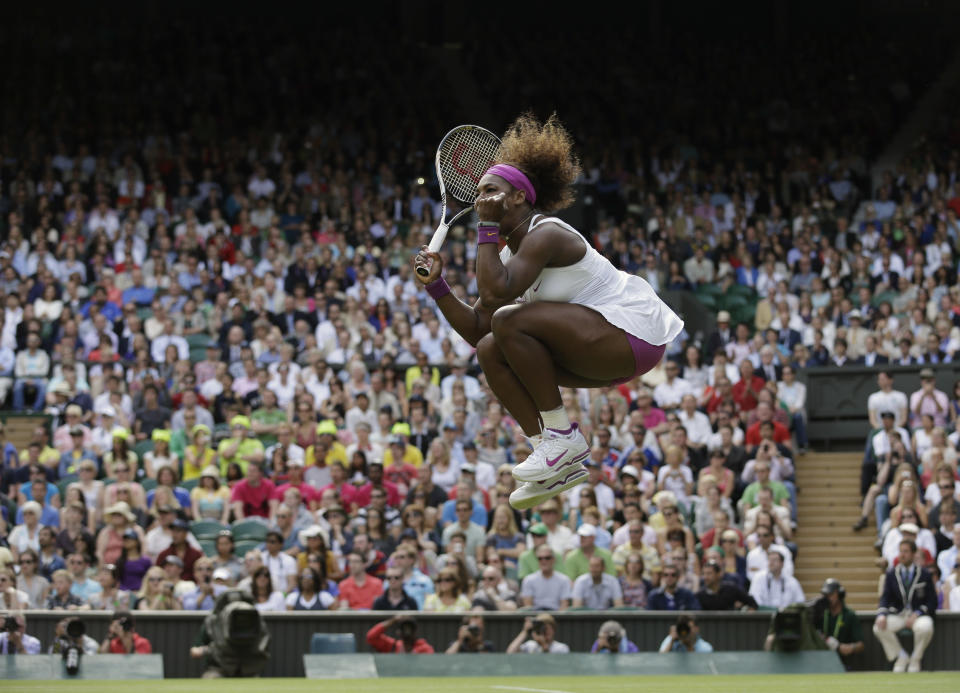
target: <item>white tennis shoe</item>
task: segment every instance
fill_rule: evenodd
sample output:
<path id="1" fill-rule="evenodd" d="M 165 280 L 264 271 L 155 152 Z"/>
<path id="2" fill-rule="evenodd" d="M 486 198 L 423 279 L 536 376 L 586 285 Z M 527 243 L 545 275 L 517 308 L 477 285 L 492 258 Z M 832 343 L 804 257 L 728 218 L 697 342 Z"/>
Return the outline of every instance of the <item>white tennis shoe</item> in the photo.
<path id="1" fill-rule="evenodd" d="M 509 500 L 512 507 L 518 510 L 525 510 L 536 506 L 555 496 L 580 484 L 588 479 L 589 473 L 583 466 L 578 464 L 574 469 L 567 467 L 556 477 L 543 481 L 524 483 L 511 493 Z"/>
<path id="2" fill-rule="evenodd" d="M 581 463 L 589 456 L 589 447 L 577 424 L 573 424 L 568 433 L 559 433 L 551 429 L 545 429 L 542 435 L 542 441 L 525 461 L 515 466 L 512 472 L 515 479 L 524 482 L 533 482 L 553 479 L 561 474 L 581 467 Z"/>

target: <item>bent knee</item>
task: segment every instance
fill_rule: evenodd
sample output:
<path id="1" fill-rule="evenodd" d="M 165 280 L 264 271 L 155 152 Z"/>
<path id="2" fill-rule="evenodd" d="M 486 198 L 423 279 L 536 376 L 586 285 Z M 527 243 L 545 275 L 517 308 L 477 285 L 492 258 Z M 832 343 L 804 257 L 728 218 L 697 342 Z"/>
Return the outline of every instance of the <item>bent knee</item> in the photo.
<path id="1" fill-rule="evenodd" d="M 933 620 L 928 616 L 919 616 L 916 620 L 913 626 L 913 631 L 916 633 L 928 633 L 933 632 L 934 628 Z"/>
<path id="2" fill-rule="evenodd" d="M 501 335 L 514 328 L 518 312 L 521 307 L 518 303 L 498 308 L 493 314 L 491 318 L 491 331 L 494 336 Z"/>
<path id="3" fill-rule="evenodd" d="M 489 332 L 477 342 L 476 348 L 477 358 L 482 368 L 485 363 L 490 363 L 494 361 L 502 359 L 502 353 L 496 342 L 493 332 Z"/>

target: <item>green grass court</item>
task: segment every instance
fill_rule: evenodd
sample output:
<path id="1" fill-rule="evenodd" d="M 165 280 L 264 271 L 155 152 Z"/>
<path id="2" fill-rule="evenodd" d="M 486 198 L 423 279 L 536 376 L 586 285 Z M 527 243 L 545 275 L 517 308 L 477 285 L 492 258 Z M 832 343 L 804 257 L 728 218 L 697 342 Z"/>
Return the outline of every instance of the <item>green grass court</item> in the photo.
<path id="1" fill-rule="evenodd" d="M 322 689 L 324 693 L 446 693 L 451 690 L 460 693 L 622 693 L 626 691 L 642 691 L 646 693 L 681 691 L 692 693 L 738 693 L 746 691 L 768 690 L 780 693 L 847 693 L 853 691 L 902 691 L 906 687 L 926 693 L 954 693 L 960 690 L 960 671 L 916 674 L 864 673 L 833 675 L 599 677 L 551 677 L 407 678 L 348 680 L 266 679 L 218 680 L 176 679 L 161 681 L 20 681 L 4 683 L 0 688 L 6 693 L 57 691 L 100 693 L 184 693 L 261 693 L 266 689 L 286 693 L 315 692 Z"/>

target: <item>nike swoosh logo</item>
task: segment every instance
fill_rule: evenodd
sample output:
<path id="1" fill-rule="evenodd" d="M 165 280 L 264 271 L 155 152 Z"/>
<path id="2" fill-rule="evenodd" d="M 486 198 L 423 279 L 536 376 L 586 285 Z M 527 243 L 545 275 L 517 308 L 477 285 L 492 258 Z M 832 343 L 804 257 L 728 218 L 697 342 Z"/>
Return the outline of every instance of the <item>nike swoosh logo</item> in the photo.
<path id="1" fill-rule="evenodd" d="M 546 459 L 546 463 L 548 467 L 553 467 L 557 462 L 563 458 L 566 453 L 565 451 L 558 456 L 552 460 L 548 458 Z"/>
<path id="2" fill-rule="evenodd" d="M 542 281 L 541 279 L 533 289 L 533 292 L 537 292 L 539 288 L 542 283 Z"/>

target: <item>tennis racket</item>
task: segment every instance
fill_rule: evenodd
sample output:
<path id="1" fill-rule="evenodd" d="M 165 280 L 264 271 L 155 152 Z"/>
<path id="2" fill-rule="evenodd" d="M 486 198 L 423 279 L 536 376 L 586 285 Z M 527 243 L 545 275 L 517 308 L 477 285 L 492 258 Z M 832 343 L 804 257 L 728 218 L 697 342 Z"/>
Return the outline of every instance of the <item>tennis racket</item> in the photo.
<path id="1" fill-rule="evenodd" d="M 476 125 L 461 125 L 448 132 L 441 141 L 436 154 L 435 165 L 441 193 L 442 212 L 440 224 L 433 235 L 428 247 L 431 252 L 438 252 L 443 245 L 449 229 L 457 220 L 471 211 L 478 195 L 476 187 L 481 177 L 496 159 L 500 145 L 500 139 L 490 131 Z M 447 222 L 448 195 L 465 206 Z M 416 271 L 423 277 L 430 273 L 428 267 L 418 267 Z"/>

